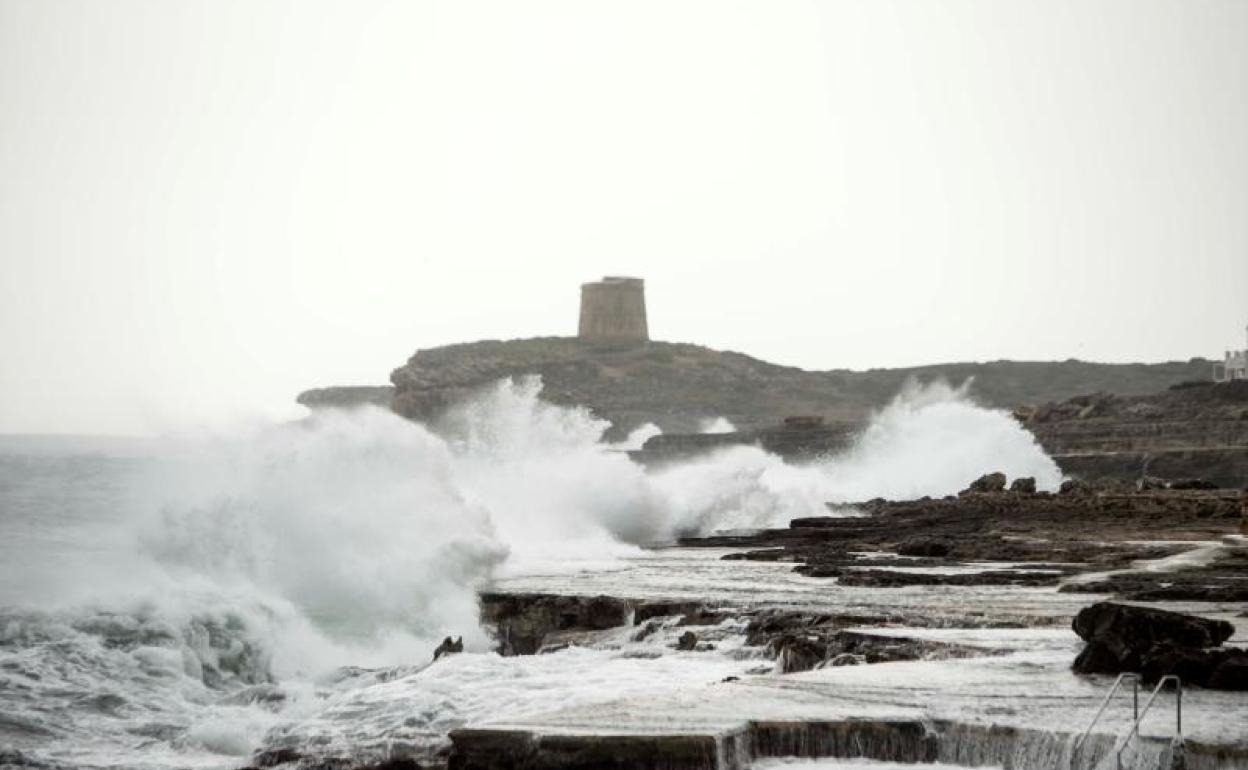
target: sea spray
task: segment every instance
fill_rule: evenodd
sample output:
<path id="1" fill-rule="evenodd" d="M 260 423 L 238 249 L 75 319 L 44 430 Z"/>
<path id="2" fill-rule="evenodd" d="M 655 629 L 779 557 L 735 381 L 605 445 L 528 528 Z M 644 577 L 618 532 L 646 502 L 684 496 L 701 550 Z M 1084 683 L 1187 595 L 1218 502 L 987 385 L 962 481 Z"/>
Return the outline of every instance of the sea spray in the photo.
<path id="1" fill-rule="evenodd" d="M 455 480 L 466 496 L 490 511 L 500 537 L 512 549 L 514 561 L 530 563 L 562 558 L 609 558 L 635 552 L 631 545 L 662 539 L 668 535 L 669 516 L 648 483 L 645 472 L 617 448 L 599 442 L 610 423 L 593 417 L 586 409 L 554 406 L 538 398 L 542 385 L 540 377 L 505 379 L 482 391 L 471 401 L 451 409 L 435 428 L 448 442 Z"/>
<path id="2" fill-rule="evenodd" d="M 172 580 L 206 580 L 218 586 L 291 603 L 329 638 L 353 645 L 394 646 L 406 635 L 421 645 L 453 630 L 476 628 L 474 590 L 508 554 L 494 531 L 489 511 L 471 502 L 454 483 L 451 457 L 443 441 L 423 428 L 376 408 L 352 413 L 327 411 L 300 423 L 278 426 L 243 441 L 216 442 L 179 454 L 151 488 L 155 514 L 140 529 L 138 549 L 164 568 Z"/>
<path id="3" fill-rule="evenodd" d="M 831 479 L 828 499 L 839 502 L 861 501 L 876 497 L 900 500 L 954 494 L 984 473 L 998 470 L 1010 478 L 1034 477 L 1040 490 L 1055 491 L 1063 478 L 1057 464 L 1045 453 L 1034 436 L 1023 428 L 1007 411 L 979 407 L 969 395 L 970 379 L 956 388 L 940 380 L 924 385 L 910 380 L 888 406 L 876 413 L 848 453 L 825 461 L 822 466 Z"/>
<path id="4" fill-rule="evenodd" d="M 737 431 L 736 426 L 729 420 L 725 417 L 721 416 L 710 418 L 705 418 L 699 421 L 699 433 L 706 434 L 717 434 L 732 433 Z"/>
<path id="5" fill-rule="evenodd" d="M 987 471 L 1001 471 L 1011 478 L 1034 476 L 1040 489 L 1054 491 L 1061 482 L 1061 472 L 1032 436 L 1006 412 L 979 407 L 968 394 L 970 381 L 957 389 L 939 381 L 924 386 L 912 381 L 886 407 L 875 413 L 847 452 L 800 465 L 790 465 L 756 447 L 735 446 L 654 472 L 650 479 L 664 496 L 674 531 L 703 535 L 713 530 L 785 526 L 792 517 L 829 515 L 825 503 L 854 503 L 877 497 L 902 499 L 953 494 Z"/>

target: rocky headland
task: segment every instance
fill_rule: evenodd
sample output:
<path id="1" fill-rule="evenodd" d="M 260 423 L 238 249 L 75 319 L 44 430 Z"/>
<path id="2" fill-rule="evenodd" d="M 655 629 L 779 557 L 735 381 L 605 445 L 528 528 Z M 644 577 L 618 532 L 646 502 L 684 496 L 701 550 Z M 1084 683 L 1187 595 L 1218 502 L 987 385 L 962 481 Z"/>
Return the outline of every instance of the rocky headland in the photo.
<path id="1" fill-rule="evenodd" d="M 555 404 L 585 406 L 613 425 L 609 438 L 619 438 L 647 421 L 669 433 L 695 433 L 704 418 L 725 417 L 744 432 L 772 428 L 793 415 L 820 415 L 829 424 L 859 425 L 911 380 L 926 382 L 939 379 L 958 384 L 973 378 L 973 395 L 986 406 L 1011 409 L 1020 404 L 1038 404 L 1095 392 L 1125 395 L 1154 393 L 1181 382 L 1208 378 L 1212 363 L 1204 359 L 1153 364 L 1102 364 L 1070 360 L 1059 362 L 970 362 L 890 369 L 812 371 L 774 364 L 741 353 L 714 350 L 699 345 L 667 342 L 603 343 L 568 336 L 499 341 L 489 340 L 419 350 L 391 373 L 392 387 L 331 387 L 305 391 L 298 400 L 309 407 L 388 403 L 398 414 L 421 420 L 435 419 L 448 405 L 502 378 L 536 374 L 544 380 L 543 398 Z"/>
<path id="2" fill-rule="evenodd" d="M 894 369 L 809 371 L 773 364 L 742 354 L 677 342 L 608 343 L 561 337 L 501 341 L 483 341 L 420 350 L 391 374 L 392 386 L 319 388 L 299 394 L 298 403 L 314 408 L 377 404 L 414 420 L 434 421 L 451 405 L 504 378 L 538 374 L 543 380 L 542 399 L 556 404 L 585 407 L 610 423 L 606 438 L 617 441 L 642 424 L 653 423 L 663 430 L 632 456 L 645 465 L 661 464 L 736 444 L 753 444 L 797 463 L 845 450 L 870 417 L 911 381 L 971 382 L 971 396 L 984 405 L 1011 410 L 1069 476 L 1086 480 L 1201 479 L 1225 488 L 1248 485 L 1248 381 L 1213 384 L 1206 359 L 1156 364 L 1100 364 L 1077 361 L 959 363 Z M 706 420 L 726 417 L 737 430 L 729 433 L 703 433 Z"/>

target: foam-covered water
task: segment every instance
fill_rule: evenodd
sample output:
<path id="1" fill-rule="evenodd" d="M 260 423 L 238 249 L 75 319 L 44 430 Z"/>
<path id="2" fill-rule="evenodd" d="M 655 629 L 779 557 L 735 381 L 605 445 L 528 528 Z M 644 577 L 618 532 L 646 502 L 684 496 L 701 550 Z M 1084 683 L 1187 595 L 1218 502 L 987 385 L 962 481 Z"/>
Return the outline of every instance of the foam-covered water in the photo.
<path id="1" fill-rule="evenodd" d="M 41 761 L 84 767 L 238 767 L 256 747 L 288 744 L 325 753 L 360 757 L 437 749 L 450 726 L 650 688 L 687 687 L 747 672 L 761 663 L 729 640 L 711 654 L 677 653 L 667 632 L 641 643 L 622 637 L 533 658 L 499 658 L 477 621 L 476 590 L 503 578 L 542 574 L 606 576 L 645 555 L 639 545 L 714 529 L 782 525 L 794 516 L 826 513 L 825 501 L 954 492 L 988 468 L 1037 477 L 1042 488 L 1057 485 L 1057 468 L 1006 414 L 977 408 L 957 391 L 941 387 L 909 391 L 880 413 L 849 454 L 797 468 L 754 448 L 740 447 L 648 474 L 616 446 L 599 443 L 606 425 L 582 410 L 550 406 L 537 399 L 540 381 L 502 382 L 430 430 L 379 410 L 317 413 L 303 422 L 259 428 L 246 436 L 111 443 L 5 438 L 0 446 L 0 741 Z M 463 635 L 469 652 L 428 665 L 432 649 L 445 634 Z M 696 575 L 671 574 L 673 584 L 697 582 Z"/>

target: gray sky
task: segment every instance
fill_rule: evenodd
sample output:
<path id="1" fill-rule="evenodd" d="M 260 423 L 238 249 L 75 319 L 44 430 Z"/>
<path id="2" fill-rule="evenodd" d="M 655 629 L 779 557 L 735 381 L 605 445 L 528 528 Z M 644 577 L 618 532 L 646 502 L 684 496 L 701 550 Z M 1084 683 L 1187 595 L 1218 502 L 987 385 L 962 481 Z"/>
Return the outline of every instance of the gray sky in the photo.
<path id="1" fill-rule="evenodd" d="M 294 414 L 293 394 L 312 385 L 381 383 L 414 349 L 459 341 L 575 333 L 579 283 L 608 273 L 644 276 L 654 338 L 702 343 L 808 368 L 897 366 L 954 360 L 1079 358 L 1108 361 L 1184 359 L 1243 345 L 1248 296 L 1248 3 L 1243 0 L 915 0 L 911 2 L 646 2 L 300 2 L 149 0 L 0 0 L 0 432 L 143 432 Z"/>

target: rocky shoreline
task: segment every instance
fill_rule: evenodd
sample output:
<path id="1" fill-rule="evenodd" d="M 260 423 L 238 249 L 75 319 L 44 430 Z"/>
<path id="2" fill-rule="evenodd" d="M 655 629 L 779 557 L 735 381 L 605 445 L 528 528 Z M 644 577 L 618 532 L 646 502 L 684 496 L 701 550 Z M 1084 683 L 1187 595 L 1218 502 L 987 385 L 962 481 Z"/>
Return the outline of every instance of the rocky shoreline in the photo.
<path id="1" fill-rule="evenodd" d="M 577 647 L 641 656 L 731 654 L 749 665 L 700 693 L 669 693 L 673 701 L 620 701 L 625 723 L 601 716 L 586 721 L 574 711 L 530 719 L 532 724 L 463 726 L 435 753 L 399 754 L 372 765 L 277 748 L 257 754 L 252 766 L 331 770 L 563 768 L 748 768 L 759 758 L 790 756 L 862 757 L 903 762 L 950 762 L 1038 770 L 1073 762 L 1070 716 L 1054 705 L 1023 721 L 1018 706 L 994 713 L 991 698 L 974 689 L 941 706 L 950 685 L 883 696 L 898 704 L 883 709 L 805 692 L 839 685 L 838 671 L 953 666 L 974 682 L 973 666 L 1010 671 L 1038 664 L 1040 674 L 991 674 L 976 687 L 1002 687 L 1007 695 L 1037 675 L 1037 686 L 1071 688 L 1088 713 L 1106 685 L 1097 676 L 1138 671 L 1147 683 L 1178 675 L 1189 689 L 1184 706 L 1199 720 L 1216 724 L 1215 712 L 1248 707 L 1248 637 L 1248 542 L 1240 534 L 1248 524 L 1248 497 L 1238 491 L 1195 488 L 1138 489 L 1118 484 L 1066 483 L 1058 493 L 1037 492 L 1031 481 L 988 474 L 954 497 L 905 501 L 874 500 L 830 510 L 827 516 L 794 519 L 787 528 L 681 540 L 676 550 L 693 554 L 727 548 L 717 562 L 789 571 L 816 592 L 822 584 L 840 593 L 810 607 L 734 594 L 700 598 L 639 594 L 497 590 L 480 594 L 481 620 L 502 656 L 555 656 Z M 1216 732 L 1187 741 L 1186 767 L 1213 770 L 1248 767 L 1248 730 L 1229 740 Z M 1026 640 L 1038 633 L 1071 651 L 1060 661 L 1026 664 Z M 1051 597 L 1053 610 L 1030 615 L 1004 611 L 1012 596 Z M 1170 757 L 1170 742 L 1151 734 L 1140 738 L 1136 748 L 1161 762 Z M 1080 748 L 1090 760 L 1115 750 L 1113 726 Z M 953 601 L 953 591 L 999 591 L 994 605 Z M 435 667 L 457 656 L 462 644 L 450 638 L 439 649 Z M 735 687 L 767 694 L 744 709 Z M 793 697 L 810 713 L 800 719 L 783 718 Z M 680 725 L 646 713 L 681 713 Z"/>
<path id="2" fill-rule="evenodd" d="M 1026 479 L 1009 487 L 993 473 L 957 496 L 935 500 L 871 501 L 852 507 L 862 516 L 796 519 L 785 529 L 680 541 L 683 548 L 748 548 L 721 557 L 730 561 L 791 562 L 796 573 L 844 586 L 889 590 L 954 586 L 998 586 L 1114 596 L 1140 602 L 1187 601 L 1211 607 L 1248 602 L 1248 544 L 1235 539 L 1248 520 L 1248 502 L 1239 491 L 1196 489 L 1127 490 L 1114 485 L 1067 484 L 1059 494 L 1036 493 Z M 1014 628 L 1018 621 L 968 609 L 962 616 L 852 611 L 830 612 L 598 596 L 487 594 L 482 597 L 484 620 L 496 628 L 503 654 L 520 654 L 518 645 L 540 655 L 577 642 L 576 637 L 626 622 L 643 634 L 659 623 L 685 629 L 675 648 L 693 651 L 706 648 L 698 633 L 706 627 L 722 635 L 726 619 L 739 622 L 733 630 L 775 662 L 772 676 L 848 666 L 1008 656 L 1010 649 L 914 636 L 905 628 Z M 460 730 L 452 734 L 451 768 L 590 767 L 601 761 L 620 767 L 748 767 L 753 756 L 868 756 L 897 761 L 948 761 L 942 729 L 963 736 L 987 729 L 981 740 L 1012 757 L 1003 766 L 1031 767 L 1016 755 L 1035 742 L 1071 741 L 1055 733 L 952 722 L 918 740 L 900 739 L 904 725 L 862 719 L 845 722 L 751 723 L 740 736 L 699 741 L 696 735 L 547 737 L 528 731 Z M 1069 623 L 1088 647 L 1068 664 L 1077 675 L 1142 671 L 1149 683 L 1175 673 L 1190 687 L 1248 691 L 1248 651 L 1218 647 L 1236 631 L 1226 620 L 1103 602 L 1054 623 Z M 1238 748 L 1193 742 L 1186 753 L 1187 767 L 1248 767 L 1248 734 Z M 1112 737 L 1098 736 L 1097 754 L 1110 752 Z M 871 742 L 882 731 L 892 736 L 880 747 Z M 1168 748 L 1159 740 L 1155 747 L 1159 763 Z"/>
<path id="3" fill-rule="evenodd" d="M 1248 498 L 1248 386 L 1189 384 L 1152 396 L 1079 396 L 1013 413 L 1071 478 L 1056 492 L 1037 491 L 1035 480 L 989 473 L 955 496 L 830 505 L 827 515 L 793 519 L 786 528 L 682 538 L 675 549 L 774 576 L 789 573 L 801 592 L 774 596 L 742 586 L 711 598 L 616 585 L 607 593 L 574 583 L 491 590 L 480 595 L 481 621 L 502 656 L 553 656 L 584 648 L 628 656 L 732 656 L 743 665 L 698 693 L 670 693 L 654 701 L 609 701 L 592 720 L 571 709 L 505 723 L 461 726 L 435 753 L 397 754 L 380 765 L 272 752 L 256 755 L 254 766 L 326 770 L 564 768 L 748 768 L 758 758 L 790 756 L 864 757 L 894 761 L 993 764 L 1016 770 L 1084 767 L 1113 750 L 1121 722 L 1093 735 L 1075 758 L 1070 708 L 1063 702 L 1023 704 L 1030 688 L 1052 688 L 1090 712 L 1109 683 L 1101 677 L 1132 671 L 1151 683 L 1176 675 L 1190 689 L 1184 706 L 1206 724 L 1187 745 L 1187 768 L 1248 768 L 1248 732 L 1211 730 L 1224 713 L 1248 714 Z M 856 424 L 807 418 L 725 434 L 670 434 L 654 437 L 631 456 L 642 465 L 660 465 L 738 444 L 754 444 L 798 464 L 841 451 L 855 440 Z M 442 382 L 429 372 L 447 372 L 436 355 L 418 356 L 395 376 L 402 409 L 424 419 L 509 364 L 512 347 L 498 342 L 478 369 Z M 588 375 L 585 362 L 553 342 L 534 352 L 539 358 L 558 348 L 557 364 L 543 367 L 547 398 L 579 400 L 581 391 L 559 385 Z M 596 351 L 595 366 L 647 371 L 653 355 L 705 356 L 699 349 L 669 350 L 652 344 L 644 349 Z M 920 678 L 955 669 L 961 677 L 927 689 L 879 685 L 853 671 L 911 671 Z M 1171 760 L 1169 741 L 1154 733 L 1137 741 L 1154 764 Z M 646 407 L 640 400 L 622 409 L 617 425 L 637 423 Z M 448 637 L 433 665 L 446 665 L 462 645 Z M 1029 652 L 1040 638 L 1047 653 Z"/>
<path id="4" fill-rule="evenodd" d="M 742 547 L 754 549 L 729 558 L 795 562 L 795 570 L 813 577 L 838 578 L 842 584 L 866 586 L 1011 584 L 1062 586 L 1062 590 L 1122 594 L 1124 598 L 1142 598 L 1248 600 L 1248 583 L 1242 579 L 1247 558 L 1235 549 L 1219 553 L 1207 563 L 1180 564 L 1164 573 L 1130 568 L 1134 562 L 1176 555 L 1240 531 L 1248 498 L 1239 490 L 1177 489 L 1135 490 L 1117 485 L 1067 484 L 1056 494 L 1033 491 L 1034 485 L 1024 478 L 1007 490 L 1003 475 L 990 473 L 957 496 L 909 501 L 874 500 L 838 508 L 842 515 L 794 519 L 788 528 L 745 534 L 681 539 L 681 545 L 691 547 Z M 988 568 L 961 573 L 887 571 L 877 568 L 954 566 L 970 562 L 1015 564 L 1010 570 Z M 1067 582 L 1073 574 L 1106 573 L 1103 577 L 1084 583 Z M 865 515 L 844 516 L 845 510 Z"/>

